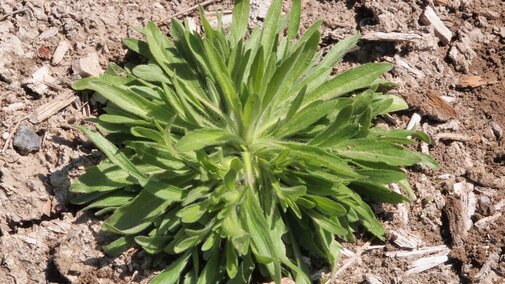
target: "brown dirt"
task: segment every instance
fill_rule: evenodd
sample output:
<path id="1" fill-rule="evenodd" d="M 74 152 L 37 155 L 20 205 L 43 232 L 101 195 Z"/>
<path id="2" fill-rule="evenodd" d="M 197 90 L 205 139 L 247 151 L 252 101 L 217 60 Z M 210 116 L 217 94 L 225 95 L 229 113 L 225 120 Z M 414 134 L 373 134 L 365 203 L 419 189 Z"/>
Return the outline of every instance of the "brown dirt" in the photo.
<path id="1" fill-rule="evenodd" d="M 356 263 L 339 275 L 336 282 L 349 283 L 373 282 L 373 277 L 383 283 L 457 283 L 462 282 L 501 283 L 505 282 L 505 151 L 503 133 L 505 126 L 505 19 L 505 2 L 479 0 L 415 1 L 388 0 L 304 1 L 302 25 L 306 28 L 317 19 L 323 19 L 323 48 L 329 47 L 344 36 L 356 33 L 385 32 L 418 33 L 423 39 L 409 42 L 361 41 L 359 49 L 346 56 L 342 67 L 372 61 L 389 61 L 396 66 L 387 78 L 401 84 L 395 92 L 403 96 L 413 109 L 394 116 L 393 121 L 387 120 L 391 127 L 404 128 L 415 111 L 423 116 L 418 128 L 428 132 L 433 138 L 433 145 L 418 148 L 430 153 L 441 163 L 441 169 L 435 172 L 422 167 L 411 167 L 408 174 L 417 198 L 411 204 L 375 206 L 376 212 L 386 225 L 388 239 L 384 244 L 371 240 L 373 245 L 386 245 L 366 250 Z M 69 205 L 68 185 L 85 167 L 97 162 L 101 156 L 84 138 L 69 126 L 96 114 L 96 107 L 86 94 L 77 94 L 77 101 L 41 123 L 33 124 L 25 120 L 44 140 L 40 151 L 23 156 L 10 146 L 0 157 L 0 283 L 146 283 L 152 271 L 157 271 L 163 266 L 157 259 L 132 249 L 117 258 L 105 257 L 99 246 L 111 238 L 99 232 L 100 220 Z M 61 93 L 70 92 L 69 85 L 77 77 L 72 70 L 72 62 L 92 52 L 98 53 L 102 69 L 110 61 L 121 62 L 126 54 L 119 40 L 127 36 L 138 36 L 135 29 L 150 20 L 159 21 L 194 4 L 199 1 L 108 1 L 38 0 L 24 1 L 6 0 L 0 3 L 0 135 L 11 132 L 20 120 Z M 407 235 L 409 240 L 418 239 L 418 248 L 447 245 L 450 251 L 446 262 L 419 274 L 405 274 L 412 263 L 423 256 L 407 257 L 389 257 L 388 252 L 410 250 L 394 239 L 398 234 Z M 434 35 L 432 28 L 421 23 L 420 18 L 427 3 L 435 2 L 434 10 L 453 34 L 451 43 L 442 46 Z M 51 56 L 62 39 L 69 40 L 71 47 L 60 64 L 51 65 Z M 43 66 L 48 66 L 50 78 L 44 80 L 42 92 L 29 78 Z M 476 87 L 461 86 L 460 80 L 468 75 L 479 76 L 486 84 Z M 343 244 L 354 253 L 368 240 L 366 235 L 355 244 Z M 230 9 L 230 0 L 208 6 L 207 10 Z M 468 222 L 465 209 L 475 205 Z M 2 19 L 3 15 L 17 10 L 24 11 Z M 0 138 L 0 151 L 6 141 Z M 350 259 L 343 255 L 341 265 Z"/>

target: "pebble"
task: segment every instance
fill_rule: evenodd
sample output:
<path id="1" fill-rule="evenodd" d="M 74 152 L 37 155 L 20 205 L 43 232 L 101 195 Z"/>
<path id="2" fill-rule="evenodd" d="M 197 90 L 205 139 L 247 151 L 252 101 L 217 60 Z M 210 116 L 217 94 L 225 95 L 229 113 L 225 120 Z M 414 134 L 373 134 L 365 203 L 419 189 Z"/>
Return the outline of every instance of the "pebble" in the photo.
<path id="1" fill-rule="evenodd" d="M 498 140 L 502 137 L 503 137 L 503 130 L 500 125 L 493 121 L 490 124 L 492 130 L 494 134 Z"/>
<path id="2" fill-rule="evenodd" d="M 8 132 L 4 132 L 2 135 L 2 139 L 5 140 L 7 140 L 9 136 L 9 133 Z"/>
<path id="3" fill-rule="evenodd" d="M 89 53 L 86 57 L 75 60 L 72 65 L 72 68 L 74 72 L 82 77 L 97 76 L 103 73 L 103 69 L 101 67 L 99 63 L 99 57 L 97 53 L 93 52 L 94 53 Z"/>
<path id="4" fill-rule="evenodd" d="M 13 140 L 13 144 L 17 151 L 22 155 L 27 155 L 31 152 L 38 151 L 41 146 L 41 137 L 37 135 L 35 131 L 29 126 L 22 124 L 16 132 Z"/>
<path id="5" fill-rule="evenodd" d="M 39 39 L 42 40 L 48 39 L 58 34 L 58 29 L 56 27 L 52 27 L 47 30 L 43 32 L 39 35 Z"/>

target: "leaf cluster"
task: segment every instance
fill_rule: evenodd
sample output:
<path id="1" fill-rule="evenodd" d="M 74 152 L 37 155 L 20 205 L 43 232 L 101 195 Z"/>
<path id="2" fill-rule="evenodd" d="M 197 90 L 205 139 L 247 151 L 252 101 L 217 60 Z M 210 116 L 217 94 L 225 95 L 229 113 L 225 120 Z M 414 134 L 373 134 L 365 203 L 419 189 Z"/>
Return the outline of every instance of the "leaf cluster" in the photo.
<path id="1" fill-rule="evenodd" d="M 436 169 L 436 162 L 424 154 L 408 150 L 403 146 L 415 143 L 413 136 L 429 143 L 429 138 L 422 132 L 382 129 L 373 125 L 374 117 L 408 107 L 401 98 L 379 92 L 380 87 L 388 84 L 379 78 L 392 67 L 386 63 L 364 64 L 329 78 L 333 68 L 358 41 L 358 35 L 342 40 L 325 54 L 318 50 L 321 21 L 316 22 L 298 39 L 301 8 L 300 0 L 293 0 L 288 15 L 281 15 L 282 0 L 273 0 L 262 29 L 248 30 L 249 0 L 236 0 L 231 28 L 226 31 L 220 24 L 214 29 L 201 11 L 203 35 L 189 29 L 188 24 L 172 20 L 169 38 L 150 22 L 143 30 L 144 40 L 126 39 L 123 44 L 143 58 L 143 64 L 120 67 L 113 64 L 101 77 L 81 79 L 72 86 L 77 90 L 92 90 L 109 100 L 105 113 L 92 121 L 107 137 L 83 127 L 79 127 L 108 158 L 90 169 L 72 184 L 71 190 L 80 194 L 75 202 L 97 210 L 96 215 L 110 214 L 102 228 L 122 236 L 104 248 L 114 255 L 135 243 L 151 254 L 167 253 L 176 260 L 154 279 L 152 283 L 176 283 L 181 279 L 186 283 L 247 283 L 255 270 L 278 282 L 284 274 L 301 283 L 310 283 L 310 268 L 301 256 L 319 257 L 334 268 L 340 246 L 336 239 L 352 241 L 356 230 L 362 227 L 378 238 L 383 239 L 384 231 L 367 202 L 401 203 L 409 197 L 389 190 L 388 184 L 399 183 L 408 194 L 410 190 L 402 167 L 423 163 Z"/>

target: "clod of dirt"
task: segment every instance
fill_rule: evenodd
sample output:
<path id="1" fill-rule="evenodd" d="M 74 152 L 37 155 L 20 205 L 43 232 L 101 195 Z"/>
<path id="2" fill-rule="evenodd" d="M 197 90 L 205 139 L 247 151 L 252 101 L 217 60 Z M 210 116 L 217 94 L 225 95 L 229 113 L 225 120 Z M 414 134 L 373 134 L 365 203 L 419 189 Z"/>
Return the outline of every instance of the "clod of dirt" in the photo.
<path id="1" fill-rule="evenodd" d="M 13 144 L 17 151 L 22 155 L 27 155 L 32 152 L 39 151 L 41 144 L 41 139 L 32 128 L 24 124 L 19 127 L 14 137 Z"/>
<path id="2" fill-rule="evenodd" d="M 98 54 L 93 52 L 94 53 L 89 53 L 87 56 L 77 60 L 73 62 L 72 66 L 73 72 L 83 77 L 96 76 L 100 75 L 103 71 L 102 67 L 100 66 Z"/>

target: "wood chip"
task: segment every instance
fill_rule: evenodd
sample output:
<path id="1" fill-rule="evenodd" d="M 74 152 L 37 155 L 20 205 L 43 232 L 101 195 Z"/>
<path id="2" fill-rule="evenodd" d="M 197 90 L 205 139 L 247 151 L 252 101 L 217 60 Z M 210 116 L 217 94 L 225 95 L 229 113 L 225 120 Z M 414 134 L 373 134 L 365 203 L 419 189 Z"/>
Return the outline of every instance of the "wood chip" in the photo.
<path id="1" fill-rule="evenodd" d="M 470 136 L 458 133 L 438 133 L 434 136 L 434 140 L 443 140 L 454 141 L 469 142 L 473 141 L 472 137 L 470 137 Z"/>
<path id="2" fill-rule="evenodd" d="M 395 55 L 394 57 L 396 65 L 395 63 L 395 65 L 404 69 L 405 69 L 411 73 L 417 78 L 419 79 L 423 79 L 425 78 L 425 74 L 420 70 L 418 69 L 398 55 Z"/>
<path id="3" fill-rule="evenodd" d="M 391 239 L 393 243 L 397 246 L 401 248 L 408 249 L 416 249 L 422 242 L 420 239 L 413 235 L 405 232 L 395 231 L 394 230 L 391 234 Z"/>
<path id="4" fill-rule="evenodd" d="M 35 123 L 39 123 L 56 113 L 70 104 L 76 99 L 76 96 L 71 92 L 64 94 L 60 95 L 54 98 L 49 102 L 37 108 L 29 117 L 30 122 Z"/>
<path id="5" fill-rule="evenodd" d="M 433 107 L 435 111 L 440 112 L 437 115 L 450 118 L 456 118 L 458 115 L 454 108 L 451 106 L 437 94 L 434 90 L 431 89 L 427 91 L 426 96 L 427 96 L 429 105 Z"/>
<path id="6" fill-rule="evenodd" d="M 420 122 L 421 120 L 421 116 L 419 114 L 415 113 L 414 113 L 411 118 L 407 125 L 406 130 L 414 130 Z"/>
<path id="7" fill-rule="evenodd" d="M 438 253 L 445 254 L 446 250 L 448 255 L 449 251 L 450 253 L 450 249 L 447 246 L 443 245 L 441 245 L 439 246 L 426 247 L 415 250 L 409 251 L 411 250 L 405 251 L 394 251 L 388 252 L 387 251 L 386 256 L 391 257 L 410 257 L 423 255 L 427 254 Z"/>
<path id="8" fill-rule="evenodd" d="M 441 20 L 436 14 L 434 10 L 429 6 L 427 6 L 421 18 L 421 20 L 424 24 L 433 26 L 435 31 L 435 34 L 440 40 L 443 44 L 447 44 L 450 43 L 452 37 L 452 33 L 445 25 Z"/>
<path id="9" fill-rule="evenodd" d="M 365 276 L 365 280 L 367 284 L 382 284 L 382 282 L 379 277 L 376 276 L 372 274 L 366 274 Z"/>
<path id="10" fill-rule="evenodd" d="M 472 227 L 473 223 L 472 218 L 475 213 L 476 209 L 477 201 L 475 195 L 473 191 L 474 189 L 474 185 L 470 183 L 464 182 L 460 182 L 453 185 L 453 190 L 459 197 L 462 203 L 462 215 L 464 223 L 464 227 L 465 231 L 464 236 L 466 236 L 467 231 Z"/>
<path id="11" fill-rule="evenodd" d="M 437 5 L 444 5 L 444 6 L 448 4 L 448 0 L 434 0 L 434 4 Z"/>
<path id="12" fill-rule="evenodd" d="M 493 84 L 497 82 L 492 82 L 484 79 L 480 76 L 468 75 L 469 76 L 464 76 L 459 79 L 458 86 L 464 88 L 474 88 L 485 85 L 489 84 Z"/>
<path id="13" fill-rule="evenodd" d="M 474 225 L 480 229 L 484 229 L 488 224 L 501 217 L 502 213 L 499 212 L 491 216 L 488 216 L 478 220 Z"/>
<path id="14" fill-rule="evenodd" d="M 443 255 L 441 256 L 432 256 L 419 259 L 414 262 L 410 265 L 409 264 L 410 269 L 406 272 L 406 275 L 415 274 L 416 274 L 420 273 L 437 266 L 444 263 L 449 260 L 447 255 Z"/>
<path id="15" fill-rule="evenodd" d="M 66 40 L 65 39 L 60 41 L 53 55 L 52 60 L 52 64 L 55 65 L 59 64 L 63 59 L 65 55 L 70 48 L 71 47 L 70 43 Z"/>
<path id="16" fill-rule="evenodd" d="M 388 32 L 389 33 L 381 32 L 368 32 L 362 36 L 362 39 L 373 41 L 394 41 L 392 42 L 401 41 L 407 41 L 412 42 L 417 40 L 421 40 L 424 38 L 420 35 L 415 33 L 410 33 Z"/>

